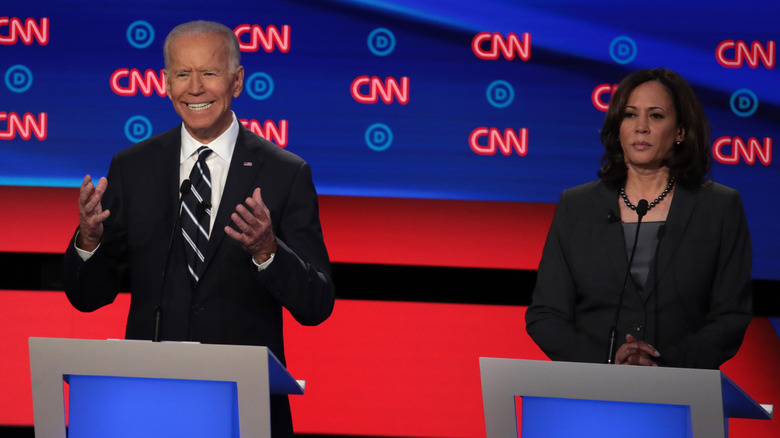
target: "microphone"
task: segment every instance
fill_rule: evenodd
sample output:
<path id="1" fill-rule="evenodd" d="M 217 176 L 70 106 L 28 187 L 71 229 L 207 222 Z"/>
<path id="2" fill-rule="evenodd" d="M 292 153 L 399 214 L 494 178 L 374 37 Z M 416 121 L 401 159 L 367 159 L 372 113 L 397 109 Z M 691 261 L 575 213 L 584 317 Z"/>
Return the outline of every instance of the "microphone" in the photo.
<path id="1" fill-rule="evenodd" d="M 155 311 L 154 333 L 153 340 L 155 342 L 160 342 L 160 326 L 162 315 L 162 305 L 165 283 L 167 276 L 171 250 L 175 234 L 180 223 L 181 211 L 184 194 L 190 190 L 191 186 L 191 182 L 189 179 L 185 179 L 182 183 L 179 190 L 180 197 L 176 211 L 176 217 L 170 236 L 169 242 L 162 274 L 162 281 L 160 290 L 158 294 L 158 299 Z"/>
<path id="2" fill-rule="evenodd" d="M 641 198 L 636 207 L 636 211 L 638 216 L 638 227 L 641 222 L 642 219 L 646 214 L 649 208 L 648 202 Z"/>
<path id="3" fill-rule="evenodd" d="M 639 232 L 642 220 L 648 210 L 648 203 L 645 199 L 641 199 L 636 206 L 636 210 L 638 218 L 636 231 L 628 266 L 624 280 L 615 314 L 613 325 L 611 327 L 609 337 L 609 344 L 608 353 L 606 361 L 607 364 L 613 364 L 614 360 L 617 332 L 617 326 L 623 299 L 631 270 L 639 238 Z"/>

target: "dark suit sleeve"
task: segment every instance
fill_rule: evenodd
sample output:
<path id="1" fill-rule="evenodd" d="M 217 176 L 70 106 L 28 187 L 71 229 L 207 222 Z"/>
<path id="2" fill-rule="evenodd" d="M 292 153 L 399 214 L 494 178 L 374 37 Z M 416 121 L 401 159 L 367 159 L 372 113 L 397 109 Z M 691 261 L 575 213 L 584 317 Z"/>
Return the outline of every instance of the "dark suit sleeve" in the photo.
<path id="1" fill-rule="evenodd" d="M 104 234 L 99 247 L 91 257 L 85 261 L 81 258 L 75 248 L 76 232 L 70 241 L 64 255 L 62 266 L 62 273 L 64 288 L 66 295 L 73 306 L 80 311 L 89 312 L 113 302 L 119 291 L 123 266 L 124 252 L 126 248 L 124 243 L 125 233 L 122 224 L 122 209 L 117 195 L 121 190 L 122 181 L 116 155 L 112 161 L 107 179 L 109 183 L 102 201 L 103 208 L 110 210 L 111 214 L 104 224 Z"/>
<path id="2" fill-rule="evenodd" d="M 708 207 L 707 215 L 718 225 L 707 238 L 718 243 L 714 278 L 688 278 L 692 274 L 681 275 L 677 282 L 676 292 L 687 309 L 703 309 L 703 323 L 699 329 L 671 344 L 666 343 L 661 352 L 660 364 L 679 367 L 704 368 L 716 369 L 724 362 L 735 355 L 740 346 L 752 314 L 752 299 L 751 278 L 752 252 L 747 222 L 739 192 L 729 189 L 719 196 Z M 709 294 L 704 297 L 691 298 L 690 290 L 695 286 L 684 287 L 686 281 L 695 281 L 709 286 Z M 689 267 L 698 260 L 686 260 Z"/>
<path id="3" fill-rule="evenodd" d="M 334 287 L 331 277 L 331 268 L 320 225 L 317 195 L 312 180 L 310 166 L 304 162 L 300 166 L 293 179 L 281 215 L 281 223 L 275 225 L 277 241 L 277 250 L 273 262 L 264 270 L 258 274 L 258 279 L 265 287 L 292 315 L 300 323 L 306 325 L 316 325 L 328 318 L 333 309 L 335 294 Z"/>
<path id="4" fill-rule="evenodd" d="M 526 330 L 539 347 L 553 360 L 595 362 L 605 362 L 606 351 L 575 326 L 575 311 L 577 286 L 566 256 L 566 248 L 572 244 L 572 215 L 577 212 L 571 211 L 567 197 L 567 191 L 564 191 L 556 208 L 554 218 L 543 251 L 531 304 L 526 313 Z"/>

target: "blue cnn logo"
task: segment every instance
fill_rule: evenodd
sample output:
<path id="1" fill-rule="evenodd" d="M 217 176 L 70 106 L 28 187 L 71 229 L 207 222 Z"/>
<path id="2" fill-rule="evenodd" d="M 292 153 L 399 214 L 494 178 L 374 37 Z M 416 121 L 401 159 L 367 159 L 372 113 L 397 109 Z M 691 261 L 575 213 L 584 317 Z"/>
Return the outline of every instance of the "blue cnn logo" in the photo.
<path id="1" fill-rule="evenodd" d="M 370 33 L 367 41 L 369 50 L 376 56 L 386 56 L 393 52 L 396 42 L 394 35 L 390 30 L 383 28 L 377 28 Z"/>
<path id="2" fill-rule="evenodd" d="M 254 100 L 264 100 L 270 97 L 274 90 L 274 82 L 271 76 L 263 72 L 258 72 L 249 76 L 245 84 L 248 93 Z"/>
<path id="3" fill-rule="evenodd" d="M 387 125 L 380 123 L 375 123 L 368 127 L 365 133 L 365 141 L 368 147 L 373 150 L 378 152 L 383 151 L 389 148 L 393 141 L 393 134 L 391 129 Z"/>
<path id="4" fill-rule="evenodd" d="M 132 23 L 127 29 L 126 36 L 128 41 L 131 46 L 140 49 L 146 48 L 153 43 L 155 35 L 154 28 L 148 22 L 140 20 Z"/>
<path id="5" fill-rule="evenodd" d="M 733 93 L 730 99 L 730 105 L 733 112 L 740 117 L 748 117 L 754 114 L 758 107 L 758 99 L 755 93 L 748 89 L 740 89 Z"/>
<path id="6" fill-rule="evenodd" d="M 619 64 L 627 64 L 633 61 L 637 55 L 637 47 L 635 42 L 630 37 L 624 36 L 619 36 L 612 40 L 609 49 L 610 55 L 613 60 L 614 61 Z"/>
<path id="7" fill-rule="evenodd" d="M 16 93 L 21 93 L 27 91 L 32 86 L 33 78 L 31 70 L 25 66 L 20 64 L 11 66 L 6 72 L 5 77 L 5 83 L 9 90 Z"/>
<path id="8" fill-rule="evenodd" d="M 129 118 L 125 125 L 125 134 L 127 139 L 134 143 L 139 142 L 148 138 L 152 135 L 152 124 L 146 117 L 139 115 Z"/>
<path id="9" fill-rule="evenodd" d="M 503 80 L 496 80 L 489 85 L 487 89 L 486 96 L 489 103 L 496 108 L 504 108 L 508 106 L 513 102 L 515 95 L 514 89 L 511 84 Z"/>

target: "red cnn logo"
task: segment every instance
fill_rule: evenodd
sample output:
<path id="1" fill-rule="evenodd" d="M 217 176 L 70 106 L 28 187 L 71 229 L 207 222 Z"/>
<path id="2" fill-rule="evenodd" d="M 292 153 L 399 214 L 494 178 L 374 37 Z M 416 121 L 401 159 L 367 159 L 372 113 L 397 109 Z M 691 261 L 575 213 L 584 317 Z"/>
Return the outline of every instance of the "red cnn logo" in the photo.
<path id="1" fill-rule="evenodd" d="M 272 120 L 267 120 L 261 125 L 256 119 L 239 119 L 240 122 L 254 133 L 276 144 L 282 148 L 286 148 L 288 141 L 288 120 L 280 120 L 277 127 Z"/>
<path id="2" fill-rule="evenodd" d="M 269 53 L 273 52 L 276 47 L 283 53 L 288 53 L 290 49 L 290 25 L 282 25 L 281 34 L 277 27 L 272 25 L 266 27 L 265 32 L 261 26 L 257 25 L 242 24 L 236 27 L 234 31 L 239 41 L 240 50 L 246 52 L 257 52 L 261 45 L 265 51 Z M 250 41 L 246 42 L 242 41 L 243 34 L 250 34 Z"/>
<path id="3" fill-rule="evenodd" d="M 480 32 L 472 39 L 472 50 L 478 58 L 486 60 L 496 60 L 499 56 L 499 51 L 508 60 L 513 60 L 516 55 L 524 61 L 529 61 L 531 52 L 531 37 L 530 33 L 523 33 L 523 38 L 521 41 L 516 33 L 509 33 L 505 39 L 500 33 Z M 484 42 L 490 41 L 488 49 L 483 49 Z"/>
<path id="4" fill-rule="evenodd" d="M 9 29 L 9 35 L 0 35 L 0 44 L 7 45 L 12 45 L 17 43 L 20 38 L 25 45 L 31 45 L 33 40 L 37 40 L 39 44 L 44 46 L 48 44 L 49 40 L 49 18 L 41 18 L 39 24 L 32 18 L 27 18 L 23 24 L 19 18 L 13 17 L 0 17 L 0 28 L 7 26 Z"/>
<path id="5" fill-rule="evenodd" d="M 753 41 L 749 47 L 745 41 L 725 40 L 720 43 L 716 49 L 716 56 L 717 60 L 723 67 L 732 68 L 739 68 L 743 66 L 745 61 L 752 68 L 757 68 L 760 60 L 767 69 L 772 69 L 775 65 L 775 59 L 776 45 L 774 41 L 768 41 L 765 48 L 757 41 Z M 731 50 L 730 55 L 726 53 Z"/>
<path id="6" fill-rule="evenodd" d="M 13 113 L 0 112 L 0 122 L 7 121 L 7 130 L 0 130 L 0 140 L 11 140 L 15 138 L 18 133 L 21 138 L 25 140 L 30 140 L 33 133 L 39 141 L 47 139 L 47 113 L 39 113 L 37 121 L 31 113 L 25 113 L 21 118 L 17 113 Z"/>
<path id="7" fill-rule="evenodd" d="M 719 138 L 714 142 L 712 151 L 716 161 L 725 164 L 738 164 L 741 156 L 747 164 L 754 165 L 757 157 L 762 164 L 766 166 L 770 165 L 772 161 L 772 138 L 766 137 L 763 146 L 757 138 L 750 137 L 746 145 L 743 139 L 739 137 L 731 137 L 725 136 Z M 730 155 L 726 154 L 723 149 L 728 145 L 732 146 Z"/>
<path id="8" fill-rule="evenodd" d="M 112 73 L 110 80 L 111 89 L 117 94 L 121 96 L 132 96 L 137 95 L 139 89 L 144 96 L 150 96 L 154 90 L 162 98 L 167 95 L 165 83 L 164 70 L 156 71 L 148 68 L 143 74 L 137 69 L 132 69 L 118 69 Z M 127 77 L 127 86 L 119 84 Z"/>
<path id="9" fill-rule="evenodd" d="M 526 156 L 528 147 L 528 132 L 527 128 L 522 128 L 517 131 L 507 128 L 502 132 L 497 128 L 479 127 L 472 131 L 469 137 L 469 144 L 473 152 L 482 155 L 495 155 L 499 149 L 505 156 L 511 155 L 513 150 L 520 156 Z M 487 145 L 480 144 L 480 139 L 487 137 Z"/>
<path id="10" fill-rule="evenodd" d="M 609 97 L 614 94 L 617 89 L 618 85 L 616 84 L 612 85 L 608 84 L 601 84 L 595 88 L 591 96 L 592 102 L 595 107 L 599 110 L 605 112 L 608 110 L 609 102 L 608 98 L 605 102 L 603 98 L 604 94 L 609 94 Z"/>
<path id="11" fill-rule="evenodd" d="M 351 93 L 353 98 L 360 103 L 373 104 L 377 103 L 380 97 L 385 104 L 391 104 L 395 98 L 403 105 L 409 102 L 409 77 L 401 77 L 400 84 L 394 77 L 388 77 L 384 82 L 378 77 L 374 76 L 370 77 L 365 75 L 354 79 L 351 85 Z M 362 93 L 361 87 L 368 85 L 368 94 Z"/>

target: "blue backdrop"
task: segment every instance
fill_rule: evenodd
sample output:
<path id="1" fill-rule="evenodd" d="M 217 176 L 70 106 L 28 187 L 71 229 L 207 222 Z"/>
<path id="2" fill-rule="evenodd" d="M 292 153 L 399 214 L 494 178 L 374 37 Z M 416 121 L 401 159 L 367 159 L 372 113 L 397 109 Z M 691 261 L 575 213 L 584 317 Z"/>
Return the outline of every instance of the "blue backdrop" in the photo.
<path id="1" fill-rule="evenodd" d="M 0 25 L 0 185 L 78 186 L 84 174 L 104 175 L 112 155 L 132 143 L 174 127 L 180 122 L 164 92 L 162 41 L 174 25 L 194 19 L 218 20 L 235 30 L 244 48 L 241 59 L 246 71 L 244 94 L 233 103 L 237 116 L 251 128 L 310 162 L 320 194 L 531 202 L 557 202 L 561 190 L 595 179 L 602 151 L 599 134 L 612 87 L 627 74 L 640 68 L 663 66 L 677 71 L 693 85 L 713 125 L 714 180 L 741 190 L 754 246 L 754 278 L 780 279 L 780 236 L 772 218 L 778 215 L 778 164 L 772 161 L 772 141 L 780 135 L 780 89 L 775 65 L 780 3 L 773 1 L 657 1 L 649 3 L 559 0 L 403 1 L 234 1 L 218 3 L 202 1 L 29 1 L 2 6 Z"/>

